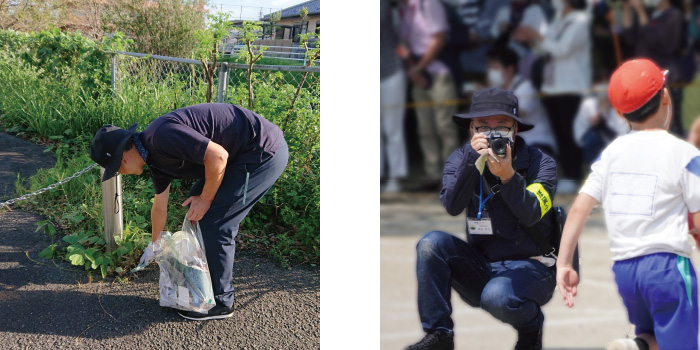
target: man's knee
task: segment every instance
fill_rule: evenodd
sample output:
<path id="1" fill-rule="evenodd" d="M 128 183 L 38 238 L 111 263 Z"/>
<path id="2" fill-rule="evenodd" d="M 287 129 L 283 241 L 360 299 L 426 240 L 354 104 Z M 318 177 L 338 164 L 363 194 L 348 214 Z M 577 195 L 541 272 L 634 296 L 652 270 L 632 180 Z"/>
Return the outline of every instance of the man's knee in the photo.
<path id="1" fill-rule="evenodd" d="M 500 319 L 500 318 L 517 311 L 521 307 L 523 303 L 514 296 L 509 288 L 504 283 L 500 283 L 497 279 L 490 281 L 483 290 L 481 296 L 481 307 L 488 312 Z"/>
<path id="2" fill-rule="evenodd" d="M 423 236 L 416 246 L 418 258 L 426 260 L 438 255 L 441 250 L 444 246 L 447 241 L 451 238 L 450 234 L 439 231 L 432 231 Z"/>

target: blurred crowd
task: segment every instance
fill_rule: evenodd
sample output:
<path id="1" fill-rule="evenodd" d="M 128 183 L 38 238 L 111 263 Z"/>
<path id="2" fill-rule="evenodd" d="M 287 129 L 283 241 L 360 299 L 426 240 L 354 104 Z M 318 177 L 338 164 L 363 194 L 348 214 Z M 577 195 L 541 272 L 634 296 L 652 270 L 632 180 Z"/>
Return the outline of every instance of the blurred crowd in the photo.
<path id="1" fill-rule="evenodd" d="M 559 170 L 559 193 L 574 193 L 586 175 L 590 165 L 615 137 L 628 132 L 628 124 L 611 106 L 608 99 L 607 82 L 614 69 L 626 60 L 637 57 L 649 58 L 668 71 L 666 82 L 672 97 L 673 113 L 670 131 L 680 137 L 685 137 L 681 117 L 684 87 L 694 79 L 700 50 L 700 0 L 380 0 L 381 142 L 381 165 L 382 191 L 437 190 L 440 186 L 445 159 L 467 139 L 466 130 L 459 129 L 451 117 L 458 112 L 468 111 L 471 94 L 480 88 L 495 87 L 512 90 L 519 100 L 520 116 L 536 127 L 519 135 L 528 143 L 555 157 Z M 416 125 L 409 133 L 407 125 L 409 119 Z M 409 149 L 420 150 L 420 155 L 412 154 Z"/>

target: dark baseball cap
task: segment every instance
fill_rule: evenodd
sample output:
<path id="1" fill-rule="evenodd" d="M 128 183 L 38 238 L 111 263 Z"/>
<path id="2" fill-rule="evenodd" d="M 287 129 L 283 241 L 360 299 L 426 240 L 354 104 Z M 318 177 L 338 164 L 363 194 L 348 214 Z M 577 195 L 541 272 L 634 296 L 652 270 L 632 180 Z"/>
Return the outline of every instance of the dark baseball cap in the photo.
<path id="1" fill-rule="evenodd" d="M 138 125 L 135 123 L 127 130 L 111 125 L 105 125 L 97 132 L 91 144 L 91 151 L 90 155 L 91 159 L 97 163 L 105 169 L 102 180 L 103 182 L 115 176 L 121 165 L 122 155 L 127 142 L 134 135 Z"/>
<path id="2" fill-rule="evenodd" d="M 460 126 L 468 129 L 470 124 L 470 119 L 486 117 L 498 115 L 504 115 L 513 118 L 518 124 L 518 132 L 525 131 L 532 129 L 533 125 L 525 123 L 518 115 L 519 110 L 517 97 L 510 91 L 497 88 L 489 88 L 476 91 L 473 95 L 469 113 L 463 114 L 457 114 L 453 116 L 453 121 Z"/>

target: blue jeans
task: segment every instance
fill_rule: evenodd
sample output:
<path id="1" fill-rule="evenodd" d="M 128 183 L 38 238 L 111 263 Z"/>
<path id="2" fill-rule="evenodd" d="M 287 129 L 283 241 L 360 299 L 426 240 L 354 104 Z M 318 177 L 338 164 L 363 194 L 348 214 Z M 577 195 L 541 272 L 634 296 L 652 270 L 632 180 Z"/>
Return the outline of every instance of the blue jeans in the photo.
<path id="1" fill-rule="evenodd" d="M 427 332 L 436 331 L 451 332 L 454 326 L 451 316 L 452 308 L 450 299 L 451 287 L 455 289 L 463 300 L 472 307 L 480 307 L 498 319 L 513 326 L 516 330 L 528 330 L 540 326 L 544 319 L 540 307 L 550 300 L 554 291 L 556 277 L 553 268 L 549 268 L 534 259 L 500 261 L 489 263 L 475 247 L 456 237 L 444 232 L 434 231 L 425 235 L 418 243 L 417 252 L 418 308 L 423 329 Z"/>

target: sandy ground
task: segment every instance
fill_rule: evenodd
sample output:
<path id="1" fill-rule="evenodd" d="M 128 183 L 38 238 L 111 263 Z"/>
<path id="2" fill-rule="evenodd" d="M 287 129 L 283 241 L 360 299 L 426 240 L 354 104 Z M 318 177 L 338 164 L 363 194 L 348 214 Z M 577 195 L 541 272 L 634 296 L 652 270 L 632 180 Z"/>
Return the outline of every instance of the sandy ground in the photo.
<path id="1" fill-rule="evenodd" d="M 441 230 L 465 238 L 465 220 L 464 216 L 450 217 L 439 203 L 437 194 L 399 194 L 395 195 L 382 195 L 381 208 L 381 283 L 381 321 L 381 349 L 400 349 L 421 339 L 424 334 L 421 328 L 416 303 L 415 246 L 422 235 L 433 230 Z M 618 294 L 613 279 L 607 235 L 601 211 L 596 210 L 588 221 L 580 239 L 582 280 L 574 309 L 565 307 L 558 290 L 550 302 L 543 308 L 546 316 L 543 341 L 545 349 L 603 349 L 610 340 L 626 336 L 631 330 L 624 307 Z M 495 319 L 482 310 L 470 307 L 453 291 L 452 299 L 456 349 L 485 350 L 513 349 L 517 336 L 516 331 L 509 326 Z M 554 203 L 569 208 L 574 196 L 557 196 Z M 697 267 L 698 254 L 695 250 L 693 259 Z"/>

